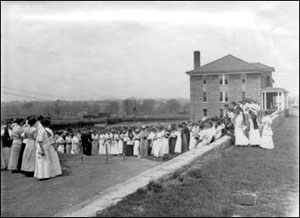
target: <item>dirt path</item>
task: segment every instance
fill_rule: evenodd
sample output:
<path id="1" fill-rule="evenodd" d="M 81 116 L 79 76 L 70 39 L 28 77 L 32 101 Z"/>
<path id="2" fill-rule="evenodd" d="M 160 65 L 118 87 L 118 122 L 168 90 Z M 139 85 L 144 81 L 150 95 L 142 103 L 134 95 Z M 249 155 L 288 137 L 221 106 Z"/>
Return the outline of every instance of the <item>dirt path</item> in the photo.
<path id="1" fill-rule="evenodd" d="M 276 217 L 299 215 L 299 211 L 295 210 L 295 205 L 299 206 L 299 122 L 298 117 L 290 117 L 283 119 L 281 123 L 274 128 L 274 137 L 275 149 L 271 150 L 265 150 L 260 148 L 246 147 L 235 147 L 223 152 L 220 157 L 212 157 L 206 161 L 200 160 L 194 164 L 188 172 L 173 179 L 162 183 L 154 184 L 146 191 L 139 191 L 129 196 L 124 200 L 109 208 L 99 215 L 100 217 L 115 216 L 152 216 L 156 217 L 173 216 L 241 216 L 256 217 L 269 216 Z M 233 194 L 240 191 L 253 193 L 257 195 L 257 200 L 255 206 L 242 206 L 235 204 Z"/>
<path id="2" fill-rule="evenodd" d="M 121 157 L 117 157 L 110 160 L 108 164 L 105 163 L 105 156 L 85 157 L 82 165 L 80 155 L 76 156 L 70 155 L 63 155 L 61 158 L 63 169 L 63 176 L 44 181 L 39 181 L 34 178 L 30 178 L 26 177 L 21 174 L 12 174 L 8 171 L 1 171 L 1 216 L 30 216 L 34 217 L 39 216 L 51 216 L 73 205 L 90 198 L 96 194 L 116 184 L 124 181 L 161 163 L 144 159 L 130 158 L 126 158 L 125 162 Z"/>

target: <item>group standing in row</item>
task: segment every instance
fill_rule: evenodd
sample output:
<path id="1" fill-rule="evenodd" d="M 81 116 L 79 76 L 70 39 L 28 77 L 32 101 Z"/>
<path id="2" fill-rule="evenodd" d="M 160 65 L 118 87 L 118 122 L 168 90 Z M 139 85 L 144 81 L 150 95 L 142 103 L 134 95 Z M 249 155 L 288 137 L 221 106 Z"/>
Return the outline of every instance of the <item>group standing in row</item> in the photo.
<path id="1" fill-rule="evenodd" d="M 20 119 L 16 119 L 11 123 L 1 126 L 1 168 L 6 168 L 13 173 L 21 172 L 30 177 L 35 177 L 41 180 L 48 179 L 62 174 L 59 158 L 56 150 L 53 131 L 49 127 L 51 122 L 49 118 L 31 116 L 26 119 L 28 120 Z"/>

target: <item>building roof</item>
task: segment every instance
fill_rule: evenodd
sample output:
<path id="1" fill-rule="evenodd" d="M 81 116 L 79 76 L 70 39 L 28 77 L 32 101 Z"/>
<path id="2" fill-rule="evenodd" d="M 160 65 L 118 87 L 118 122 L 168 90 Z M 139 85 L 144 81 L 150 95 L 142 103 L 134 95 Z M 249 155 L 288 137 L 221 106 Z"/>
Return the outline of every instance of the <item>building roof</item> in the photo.
<path id="1" fill-rule="evenodd" d="M 210 73 L 218 73 L 223 72 L 221 73 L 238 72 L 261 72 L 270 71 L 270 72 L 274 71 L 274 68 L 260 63 L 249 63 L 234 56 L 230 54 L 214 61 L 204 65 L 196 69 L 186 72 L 189 75 L 197 74 Z"/>

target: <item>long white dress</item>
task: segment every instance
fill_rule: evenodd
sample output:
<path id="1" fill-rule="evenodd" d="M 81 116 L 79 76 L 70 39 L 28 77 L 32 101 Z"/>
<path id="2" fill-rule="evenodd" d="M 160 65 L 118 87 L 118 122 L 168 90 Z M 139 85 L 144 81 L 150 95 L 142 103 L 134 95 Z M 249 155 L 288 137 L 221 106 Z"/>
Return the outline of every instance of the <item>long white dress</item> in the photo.
<path id="1" fill-rule="evenodd" d="M 261 140 L 261 144 L 259 145 L 263 148 L 268 149 L 274 149 L 273 136 L 273 132 L 271 126 L 272 122 L 272 118 L 271 120 L 270 116 L 267 116 L 262 119 L 263 126 L 263 130 Z"/>
<path id="2" fill-rule="evenodd" d="M 13 140 L 11 148 L 9 160 L 8 165 L 8 169 L 11 170 L 17 170 L 18 162 L 21 148 L 22 140 L 21 135 L 23 131 L 22 127 L 21 127 L 17 124 L 15 124 L 12 128 L 12 136 Z"/>
<path id="3" fill-rule="evenodd" d="M 3 146 L 2 137 L 4 134 L 4 130 L 1 125 L 1 169 L 2 169 L 6 168 L 6 164 L 4 158 Z"/>
<path id="4" fill-rule="evenodd" d="M 37 130 L 35 127 L 28 127 L 26 128 L 25 129 L 25 136 L 27 140 L 27 142 L 24 151 L 22 161 L 21 170 L 24 171 L 30 172 L 34 172 L 35 168 L 36 154 L 36 143 L 35 139 Z"/>
<path id="5" fill-rule="evenodd" d="M 105 146 L 105 155 L 106 153 L 106 145 L 107 147 L 107 153 L 110 154 L 111 147 L 112 135 L 113 134 L 106 133 L 105 136 L 105 141 L 104 146 L 105 144 L 104 148 Z"/>
<path id="6" fill-rule="evenodd" d="M 192 128 L 190 140 L 189 145 L 189 150 L 191 150 L 196 147 L 196 145 L 197 141 L 195 137 L 196 137 L 196 136 L 199 132 L 199 127 L 193 126 Z"/>
<path id="7" fill-rule="evenodd" d="M 174 152 L 177 153 L 181 153 L 182 146 L 181 131 L 179 130 L 178 129 L 175 133 L 176 137 L 177 135 L 176 141 L 175 148 Z"/>
<path id="8" fill-rule="evenodd" d="M 123 141 L 124 135 L 122 134 L 119 135 L 118 148 L 118 152 L 119 154 L 123 154 Z"/>
<path id="9" fill-rule="evenodd" d="M 71 154 L 79 154 L 80 152 L 80 147 L 79 140 L 77 135 L 74 135 L 72 139 L 72 143 Z"/>
<path id="10" fill-rule="evenodd" d="M 60 163 L 59 159 L 58 154 L 54 147 L 54 135 L 52 130 L 46 127 L 45 129 L 48 133 L 48 141 L 50 145 L 49 148 L 49 152 L 50 158 L 49 156 L 50 162 L 50 175 L 51 177 L 55 177 L 62 174 L 61 166 Z"/>
<path id="11" fill-rule="evenodd" d="M 234 129 L 235 137 L 235 145 L 246 146 L 250 145 L 249 144 L 249 141 L 247 137 L 244 134 L 243 116 L 242 113 L 239 113 L 235 119 L 235 131 Z"/>
<path id="12" fill-rule="evenodd" d="M 259 128 L 255 129 L 254 128 L 254 124 L 252 119 L 250 118 L 249 120 L 250 124 L 249 139 L 250 145 L 260 145 L 261 143 L 261 138 L 259 130 Z"/>
<path id="13" fill-rule="evenodd" d="M 163 156 L 163 143 L 164 131 L 159 131 L 161 132 L 158 132 L 156 136 L 156 140 L 154 141 L 153 148 L 153 155 L 157 157 L 159 157 Z"/>
<path id="14" fill-rule="evenodd" d="M 169 154 L 169 136 L 165 136 L 167 135 L 165 134 L 162 139 L 162 149 L 161 154 L 162 156 L 166 154 Z"/>
<path id="15" fill-rule="evenodd" d="M 105 135 L 104 134 L 100 134 L 99 137 L 99 150 L 98 154 L 101 155 L 102 154 L 106 154 L 105 144 L 104 143 L 105 139 Z"/>
<path id="16" fill-rule="evenodd" d="M 51 177 L 50 158 L 50 150 L 49 152 L 50 145 L 48 142 L 48 138 L 47 133 L 45 130 L 45 128 L 40 128 L 38 131 L 36 141 L 36 161 L 35 166 L 34 177 L 41 179 L 49 178 Z M 43 157 L 40 153 L 42 151 L 39 144 L 43 147 L 44 153 Z"/>
<path id="17" fill-rule="evenodd" d="M 152 155 L 154 155 L 155 148 L 157 147 L 156 143 L 157 145 L 157 132 L 155 132 L 152 139 L 151 154 Z"/>
<path id="18" fill-rule="evenodd" d="M 135 134 L 134 137 L 134 147 L 133 154 L 134 156 L 138 156 L 141 154 L 139 153 L 140 139 L 139 134 Z"/>
<path id="19" fill-rule="evenodd" d="M 64 142 L 65 142 L 62 136 L 59 136 L 59 137 L 56 142 L 58 144 L 58 148 L 57 151 L 61 153 L 65 153 L 64 146 Z"/>
<path id="20" fill-rule="evenodd" d="M 118 138 L 119 140 L 118 134 L 113 134 L 112 139 L 110 154 L 114 155 L 118 155 L 119 154 L 118 147 Z"/>

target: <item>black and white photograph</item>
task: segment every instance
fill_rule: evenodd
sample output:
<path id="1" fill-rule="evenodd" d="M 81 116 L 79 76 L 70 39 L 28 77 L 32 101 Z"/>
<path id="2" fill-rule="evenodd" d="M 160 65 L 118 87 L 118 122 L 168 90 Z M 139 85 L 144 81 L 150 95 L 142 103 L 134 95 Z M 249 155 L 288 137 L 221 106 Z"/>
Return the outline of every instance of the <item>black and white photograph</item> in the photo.
<path id="1" fill-rule="evenodd" d="M 299 217 L 299 1 L 1 1 L 1 217 Z"/>

